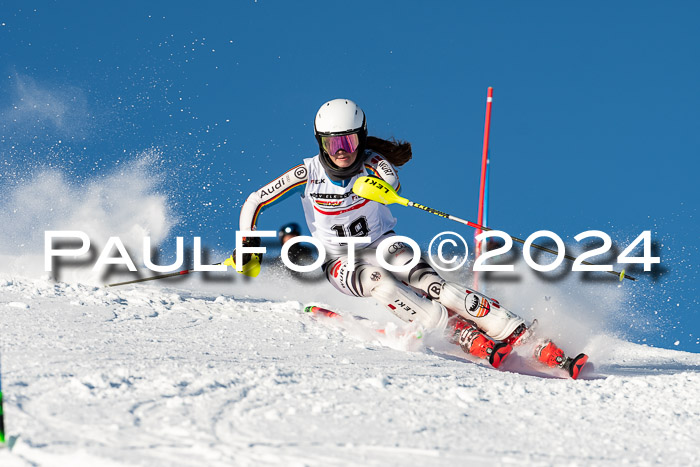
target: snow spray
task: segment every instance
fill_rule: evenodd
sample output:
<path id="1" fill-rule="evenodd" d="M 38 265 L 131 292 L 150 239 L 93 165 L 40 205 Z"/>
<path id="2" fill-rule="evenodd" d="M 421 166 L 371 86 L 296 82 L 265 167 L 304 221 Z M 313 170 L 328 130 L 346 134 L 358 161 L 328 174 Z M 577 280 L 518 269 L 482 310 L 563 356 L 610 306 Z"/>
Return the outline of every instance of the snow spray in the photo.
<path id="1" fill-rule="evenodd" d="M 144 237 L 149 236 L 156 245 L 168 238 L 172 226 L 177 222 L 168 203 L 167 196 L 159 190 L 161 177 L 149 169 L 157 155 L 146 152 L 134 160 L 123 163 L 109 171 L 77 183 L 72 181 L 65 171 L 47 167 L 28 178 L 16 183 L 8 183 L 2 187 L 6 192 L 0 202 L 0 254 L 3 259 L 0 270 L 29 277 L 42 277 L 46 276 L 41 259 L 43 253 L 45 230 L 80 230 L 86 233 L 95 245 L 106 245 L 110 237 L 119 236 L 126 248 L 138 253 L 132 257 L 135 262 L 142 262 L 141 250 Z M 89 267 L 76 264 L 67 275 L 60 277 L 63 281 L 101 284 L 100 274 L 95 273 Z"/>

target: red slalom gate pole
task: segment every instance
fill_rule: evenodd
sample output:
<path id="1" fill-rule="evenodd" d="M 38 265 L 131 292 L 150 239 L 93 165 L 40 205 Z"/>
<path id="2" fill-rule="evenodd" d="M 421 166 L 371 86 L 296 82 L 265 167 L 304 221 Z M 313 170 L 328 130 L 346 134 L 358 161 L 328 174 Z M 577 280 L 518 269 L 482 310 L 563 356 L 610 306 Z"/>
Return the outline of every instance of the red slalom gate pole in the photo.
<path id="1" fill-rule="evenodd" d="M 490 130 L 491 111 L 493 98 L 493 88 L 488 86 L 484 134 L 481 167 L 480 189 L 478 211 L 478 222 L 479 226 L 483 225 L 484 215 L 484 209 L 486 181 L 488 161 L 488 154 Z M 475 241 L 475 259 L 479 257 L 481 253 L 481 243 Z M 478 290 L 478 272 L 474 272 L 473 288 Z M 482 228 L 477 228 L 475 232 L 475 237 L 482 233 Z"/>

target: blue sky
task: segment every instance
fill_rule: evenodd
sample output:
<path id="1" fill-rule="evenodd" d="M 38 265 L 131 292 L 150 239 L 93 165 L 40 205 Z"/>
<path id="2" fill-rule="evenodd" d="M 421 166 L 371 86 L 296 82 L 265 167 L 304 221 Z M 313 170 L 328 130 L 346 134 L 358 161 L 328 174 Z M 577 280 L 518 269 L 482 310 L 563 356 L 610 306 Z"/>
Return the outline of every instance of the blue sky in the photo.
<path id="1" fill-rule="evenodd" d="M 664 275 L 647 276 L 637 285 L 644 301 L 674 302 L 681 348 L 697 351 L 698 310 L 698 191 L 700 102 L 700 34 L 697 27 L 700 9 L 696 2 L 500 2 L 306 1 L 301 3 L 263 0 L 181 5 L 176 2 L 126 2 L 112 3 L 5 1 L 0 8 L 0 79 L 1 155 L 4 162 L 4 184 L 21 183 L 42 165 L 57 166 L 78 182 L 100 174 L 152 147 L 163 153 L 156 170 L 166 173 L 163 187 L 181 221 L 172 235 L 201 235 L 207 244 L 227 251 L 237 225 L 238 209 L 249 192 L 316 151 L 312 121 L 319 104 L 334 97 L 349 97 L 366 111 L 370 135 L 408 140 L 413 144 L 414 159 L 400 171 L 404 197 L 476 221 L 486 88 L 494 86 L 491 146 L 490 225 L 522 238 L 539 229 L 551 229 L 571 244 L 575 234 L 592 228 L 607 231 L 622 248 L 647 228 L 660 243 Z M 457 227 L 454 223 L 396 206 L 400 232 L 426 243 L 437 232 Z M 283 221 L 303 219 L 299 202 L 289 201 L 264 213 L 258 227 L 274 229 Z M 35 100 L 33 110 L 18 118 L 17 105 L 26 107 L 28 94 Z"/>

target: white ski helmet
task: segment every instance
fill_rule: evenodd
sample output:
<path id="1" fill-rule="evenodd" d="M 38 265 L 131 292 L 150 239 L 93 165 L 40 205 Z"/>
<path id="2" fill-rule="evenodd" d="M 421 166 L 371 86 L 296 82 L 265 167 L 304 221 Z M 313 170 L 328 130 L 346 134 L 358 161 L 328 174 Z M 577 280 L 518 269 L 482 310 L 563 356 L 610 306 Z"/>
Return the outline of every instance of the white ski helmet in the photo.
<path id="1" fill-rule="evenodd" d="M 361 108 L 354 102 L 348 99 L 334 99 L 323 104 L 317 112 L 314 123 L 315 135 L 319 146 L 320 156 L 320 161 L 329 177 L 333 180 L 338 181 L 350 178 L 362 169 L 365 158 L 364 152 L 367 135 L 367 128 L 365 115 Z M 350 167 L 342 168 L 335 165 L 330 158 L 329 151 L 335 155 L 336 150 L 341 149 L 350 152 L 357 151 L 358 156 L 355 161 Z"/>

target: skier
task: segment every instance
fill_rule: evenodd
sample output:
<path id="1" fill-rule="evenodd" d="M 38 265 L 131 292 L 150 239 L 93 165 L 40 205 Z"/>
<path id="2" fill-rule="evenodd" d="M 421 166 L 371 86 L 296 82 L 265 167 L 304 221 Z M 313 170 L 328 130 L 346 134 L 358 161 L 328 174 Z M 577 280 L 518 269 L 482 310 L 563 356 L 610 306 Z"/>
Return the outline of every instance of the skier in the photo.
<path id="1" fill-rule="evenodd" d="M 501 306 L 498 301 L 458 284 L 446 281 L 422 258 L 409 272 L 390 272 L 379 265 L 375 256 L 379 243 L 396 235 L 393 229 L 397 222 L 387 206 L 355 195 L 351 189 L 358 177 L 367 175 L 380 178 L 399 191 L 400 185 L 396 168 L 408 162 L 412 158 L 411 143 L 368 136 L 365 114 L 357 104 L 347 99 L 335 99 L 323 104 L 316 114 L 314 125 L 319 154 L 303 161 L 249 196 L 240 211 L 240 231 L 253 231 L 262 209 L 296 191 L 300 193 L 308 227 L 313 237 L 322 243 L 328 256 L 323 268 L 327 280 L 343 294 L 360 297 L 372 297 L 402 320 L 410 322 L 416 321 L 428 330 L 447 330 L 452 341 L 459 344 L 465 352 L 487 360 L 497 368 L 514 347 L 531 335 L 523 319 Z M 543 341 L 534 351 L 538 360 L 548 366 L 565 368 L 574 379 L 587 358 L 582 354 L 575 359 L 566 358 L 563 352 L 550 341 Z M 385 260 L 392 265 L 407 265 L 413 257 L 412 249 L 400 241 L 389 246 Z M 351 266 L 347 246 L 337 243 L 345 237 L 364 237 L 370 243 L 355 246 L 356 253 Z M 243 246 L 259 246 L 260 238 L 250 237 L 243 240 Z M 243 254 L 243 262 L 247 263 L 251 257 Z"/>

